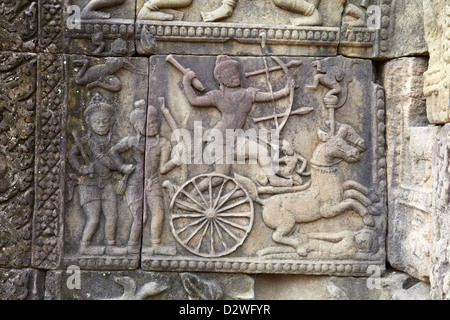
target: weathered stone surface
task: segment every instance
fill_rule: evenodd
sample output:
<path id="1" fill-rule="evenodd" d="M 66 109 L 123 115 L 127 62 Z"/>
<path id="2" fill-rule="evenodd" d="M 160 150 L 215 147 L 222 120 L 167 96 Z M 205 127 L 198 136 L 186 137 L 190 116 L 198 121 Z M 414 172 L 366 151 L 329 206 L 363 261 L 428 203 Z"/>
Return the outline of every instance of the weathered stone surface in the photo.
<path id="1" fill-rule="evenodd" d="M 449 224 L 450 200 L 450 124 L 446 124 L 442 129 L 437 136 L 433 148 L 433 210 L 432 214 L 433 226 L 432 266 L 430 274 L 430 279 L 433 299 L 450 299 L 450 268 L 449 264 L 450 258 L 450 228 Z"/>
<path id="2" fill-rule="evenodd" d="M 34 269 L 6 269 L 0 268 L 0 300 L 43 300 L 44 298 L 45 272 Z"/>
<path id="3" fill-rule="evenodd" d="M 368 278 L 312 276 L 274 275 L 270 276 L 262 275 L 255 276 L 255 299 L 260 300 L 430 300 L 430 285 L 413 278 L 410 275 L 390 269 L 381 277 L 376 276 L 375 274 Z"/>
<path id="4" fill-rule="evenodd" d="M 65 57 L 67 77 L 67 123 L 65 123 L 65 175 L 64 184 L 59 187 L 65 190 L 64 203 L 64 265 L 76 264 L 85 269 L 134 269 L 138 267 L 141 241 L 142 211 L 143 166 L 145 139 L 145 123 L 148 88 L 148 58 L 108 58 L 104 59 L 70 55 Z"/>
<path id="5" fill-rule="evenodd" d="M 432 171 L 432 146 L 439 127 L 435 126 L 429 126 L 426 116 L 426 107 L 423 92 L 423 74 L 427 68 L 427 58 L 400 58 L 385 63 L 382 69 L 383 84 L 386 91 L 386 123 L 388 182 L 388 204 L 389 212 L 388 235 L 388 260 L 393 267 L 408 273 L 422 280 L 428 281 L 430 269 L 431 227 L 432 189 L 433 182 Z"/>
<path id="6" fill-rule="evenodd" d="M 91 271 L 68 271 L 57 270 L 48 272 L 46 278 L 46 285 L 45 300 L 189 300 L 250 300 L 254 298 L 254 281 L 252 277 L 246 275 L 193 273 L 163 273 L 147 272 L 140 270 L 132 271 L 113 271 L 109 272 Z"/>
<path id="7" fill-rule="evenodd" d="M 424 92 L 427 100 L 427 112 L 428 118 L 431 123 L 441 124 L 450 122 L 450 26 L 450 5 L 447 0 L 435 1 L 424 0 L 424 18 L 425 36 L 428 47 L 430 59 L 429 69 L 425 74 Z"/>
<path id="8" fill-rule="evenodd" d="M 341 29 L 341 40 L 339 49 L 339 53 L 351 57 L 361 57 L 381 59 L 397 58 L 402 56 L 423 55 L 427 54 L 427 46 L 424 37 L 422 0 L 375 0 L 369 1 L 351 0 L 346 2 Z"/>
<path id="9" fill-rule="evenodd" d="M 8 50 L 34 52 L 36 48 L 37 40 L 38 16 L 37 18 L 38 6 L 37 1 L 27 1 L 18 2 L 14 1 L 2 1 L 0 11 L 0 50 Z"/>
<path id="10" fill-rule="evenodd" d="M 26 267 L 30 265 L 31 257 L 31 223 L 33 211 L 34 171 L 34 145 L 36 90 L 36 58 L 35 54 L 7 52 L 0 52 L 0 192 L 0 266 L 14 268 Z"/>
<path id="11" fill-rule="evenodd" d="M 372 66 L 370 62 L 339 57 L 326 59 L 304 58 L 289 71 L 287 66 L 297 62 L 292 58 L 282 60 L 275 57 L 272 62 L 263 58 L 171 56 L 153 56 L 151 60 L 149 104 L 159 106 L 164 102 L 174 118 L 162 123 L 160 135 L 169 140 L 179 143 L 174 147 L 187 161 L 186 168 L 182 165 L 167 173 L 156 170 L 154 152 L 156 144 L 148 145 L 146 160 L 146 180 L 153 186 L 161 183 L 164 188 L 146 188 L 147 199 L 161 199 L 147 204 L 145 216 L 153 219 L 144 229 L 142 267 L 148 270 L 242 272 L 247 273 L 287 273 L 365 275 L 369 265 L 379 265 L 384 268 L 385 193 L 384 128 L 384 91 L 372 82 Z M 255 137 L 239 138 L 234 146 L 226 143 L 226 129 L 242 131 L 243 135 L 253 133 Z M 278 153 L 281 144 L 284 155 L 277 170 L 274 162 L 264 158 Z M 266 83 L 264 64 L 269 68 L 281 66 L 289 78 L 285 78 L 277 68 Z M 288 171 L 289 154 L 299 166 L 297 172 Z M 206 88 L 202 93 L 196 93 L 190 83 L 199 87 L 202 82 Z M 273 152 L 267 145 L 269 137 L 261 134 L 271 132 Z M 182 77 L 180 67 L 194 70 Z M 184 135 L 182 147 L 176 133 Z M 262 69 L 258 77 L 251 73 Z M 204 144 L 213 138 L 217 142 Z M 147 123 L 151 123 L 154 116 L 149 117 Z"/>
<path id="12" fill-rule="evenodd" d="M 268 0 L 255 1 L 239 0 L 218 1 L 204 0 L 187 0 L 153 1 L 137 0 L 136 40 L 137 52 L 141 54 L 211 54 L 260 55 L 264 54 L 326 56 L 335 55 L 339 44 L 340 22 L 344 1 L 335 1 L 331 3 L 316 0 L 312 1 Z M 152 4 L 157 6 L 160 10 L 152 9 Z"/>

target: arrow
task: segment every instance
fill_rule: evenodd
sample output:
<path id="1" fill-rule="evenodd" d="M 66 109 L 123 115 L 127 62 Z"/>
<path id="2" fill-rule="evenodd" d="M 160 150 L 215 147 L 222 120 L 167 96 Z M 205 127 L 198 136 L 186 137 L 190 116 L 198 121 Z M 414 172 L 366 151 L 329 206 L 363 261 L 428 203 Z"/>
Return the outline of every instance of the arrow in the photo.
<path id="1" fill-rule="evenodd" d="M 311 107 L 305 107 L 293 111 L 288 115 L 305 115 L 313 111 L 315 109 Z M 278 114 L 264 117 L 258 118 L 253 118 L 254 123 L 256 123 L 264 121 L 271 120 L 285 116 L 284 112 L 283 114 Z"/>
<path id="2" fill-rule="evenodd" d="M 282 67 L 280 66 L 274 66 L 276 67 L 272 67 L 267 70 L 266 69 L 245 73 L 245 77 L 247 78 L 258 75 L 266 73 L 268 70 L 268 72 L 272 72 L 280 70 L 282 70 Z M 289 68 L 293 67 L 297 67 L 303 64 L 303 62 L 299 60 L 294 60 L 285 65 Z"/>

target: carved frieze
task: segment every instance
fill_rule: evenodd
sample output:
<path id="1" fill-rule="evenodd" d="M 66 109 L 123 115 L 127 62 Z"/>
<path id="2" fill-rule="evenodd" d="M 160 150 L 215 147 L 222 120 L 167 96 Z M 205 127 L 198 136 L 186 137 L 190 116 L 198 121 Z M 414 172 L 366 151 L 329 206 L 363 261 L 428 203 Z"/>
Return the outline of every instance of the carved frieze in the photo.
<path id="1" fill-rule="evenodd" d="M 74 271 L 67 272 L 59 270 L 49 272 L 46 278 L 46 285 L 45 300 L 189 300 L 250 300 L 254 298 L 253 286 L 254 282 L 253 278 L 247 275 L 194 273 L 166 273 L 146 272 L 141 270 L 104 272 L 100 271 Z"/>
<path id="2" fill-rule="evenodd" d="M 372 82 L 372 66 L 370 62 L 339 57 L 323 59 L 318 58 L 282 59 L 230 57 L 222 55 L 216 57 L 194 56 L 155 56 L 150 59 L 150 90 L 149 103 L 156 110 L 148 113 L 143 243 L 142 266 L 146 270 L 173 271 L 210 271 L 256 273 L 284 273 L 364 275 L 371 264 L 384 269 L 384 229 L 386 225 L 384 139 L 384 90 Z M 151 125 L 156 117 L 158 109 L 162 120 L 159 131 Z"/>
<path id="3" fill-rule="evenodd" d="M 211 1 L 173 0 L 166 1 L 154 0 L 145 1 L 137 0 L 136 44 L 138 53 L 145 54 L 167 54 L 171 53 L 184 54 L 217 54 L 222 53 L 244 55 L 263 55 L 267 53 L 282 55 L 305 55 L 328 56 L 335 55 L 340 38 L 340 20 L 343 9 L 343 1 L 338 1 L 329 6 L 325 1 L 316 0 L 312 1 L 266 0 L 256 2 L 240 0 Z"/>

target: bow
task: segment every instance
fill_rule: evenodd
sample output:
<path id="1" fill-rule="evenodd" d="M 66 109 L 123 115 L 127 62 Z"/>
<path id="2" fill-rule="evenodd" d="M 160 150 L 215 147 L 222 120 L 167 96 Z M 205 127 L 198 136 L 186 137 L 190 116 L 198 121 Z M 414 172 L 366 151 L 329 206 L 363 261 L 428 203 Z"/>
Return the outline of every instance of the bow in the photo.
<path id="1" fill-rule="evenodd" d="M 289 106 L 287 107 L 281 124 L 278 124 L 278 120 L 276 117 L 275 119 L 277 126 L 278 135 L 280 135 L 283 129 L 287 122 L 292 111 L 294 100 L 294 95 L 295 87 L 294 85 L 290 85 L 289 102 Z M 279 57 L 273 56 L 272 57 L 272 58 L 281 68 L 285 74 L 287 78 L 287 82 L 288 81 L 292 80 L 292 77 L 289 71 L 287 66 L 283 63 Z"/>

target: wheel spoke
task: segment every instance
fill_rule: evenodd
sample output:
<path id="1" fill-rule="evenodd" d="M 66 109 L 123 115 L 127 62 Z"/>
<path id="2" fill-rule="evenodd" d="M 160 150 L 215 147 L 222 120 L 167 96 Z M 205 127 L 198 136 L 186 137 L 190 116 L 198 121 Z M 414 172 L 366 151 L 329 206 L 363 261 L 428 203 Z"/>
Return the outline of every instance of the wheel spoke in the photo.
<path id="1" fill-rule="evenodd" d="M 220 221 L 218 220 L 216 220 L 216 222 L 218 225 L 219 226 L 231 237 L 237 242 L 241 241 L 240 240 L 229 228 Z"/>
<path id="2" fill-rule="evenodd" d="M 195 197 L 184 190 L 181 190 L 181 193 L 193 201 L 193 202 L 204 210 L 208 209 L 207 208 L 203 206 L 200 202 L 197 201 L 197 199 L 195 199 Z"/>
<path id="3" fill-rule="evenodd" d="M 200 208 L 200 209 L 191 204 L 186 202 L 182 200 L 177 199 L 175 202 L 176 205 L 182 209 L 190 211 L 203 213 L 204 212 L 203 209 Z"/>
<path id="4" fill-rule="evenodd" d="M 246 231 L 248 227 L 249 226 L 243 226 L 241 225 L 227 220 L 219 217 L 217 217 L 217 219 L 224 223 L 228 224 L 229 225 L 238 229 L 240 229 L 244 231 Z"/>
<path id="5" fill-rule="evenodd" d="M 209 225 L 210 227 L 210 242 L 211 250 L 211 254 L 214 255 L 216 254 L 214 246 L 214 232 L 213 223 L 211 220 Z"/>
<path id="6" fill-rule="evenodd" d="M 248 200 L 247 199 L 243 199 L 239 201 L 222 208 L 218 210 L 217 209 L 217 213 L 221 213 L 222 212 L 227 211 L 238 206 L 248 202 Z"/>
<path id="7" fill-rule="evenodd" d="M 222 195 L 223 189 L 227 181 L 228 180 L 223 179 L 225 180 L 223 181 L 218 193 L 214 204 L 214 208 L 218 207 L 217 206 L 217 204 Z"/>
<path id="8" fill-rule="evenodd" d="M 202 193 L 199 189 L 197 184 L 196 184 L 195 180 L 192 180 L 192 183 L 197 192 L 202 199 L 206 206 L 208 206 L 208 203 L 204 197 Z"/>
<path id="9" fill-rule="evenodd" d="M 182 228 L 177 230 L 178 234 L 180 234 L 190 227 L 194 226 L 204 221 L 206 219 L 203 215 L 203 217 L 198 217 L 197 219 L 199 220 L 195 221 L 194 221 L 188 224 Z"/>
<path id="10" fill-rule="evenodd" d="M 251 212 L 227 212 L 225 213 L 219 213 L 218 216 L 223 217 L 243 217 L 243 218 L 247 217 L 251 217 Z"/>
<path id="11" fill-rule="evenodd" d="M 213 220 L 213 225 L 215 228 L 218 234 L 221 241 L 221 243 L 222 243 L 226 250 L 228 250 L 228 247 L 226 243 L 223 238 L 222 232 L 218 226 L 217 223 L 217 221 Z"/>
<path id="12" fill-rule="evenodd" d="M 198 243 L 196 248 L 196 252 L 199 252 L 201 245 L 203 241 L 203 239 L 204 239 L 209 227 L 210 227 L 210 221 L 207 221 L 207 223 L 201 235 Z"/>
<path id="13" fill-rule="evenodd" d="M 181 214 L 172 214 L 172 218 L 174 219 L 183 218 L 199 218 L 204 217 L 204 214 L 198 213 L 183 213 Z"/>
<path id="14" fill-rule="evenodd" d="M 216 206 L 216 209 L 218 209 L 222 207 L 237 190 L 238 188 L 238 186 L 235 186 L 232 191 L 231 191 L 225 195 L 224 199 L 220 202 L 220 204 Z"/>
<path id="15" fill-rule="evenodd" d="M 187 239 L 185 239 L 185 243 L 187 244 L 197 233 L 201 230 L 208 221 L 208 220 L 205 219 L 201 225 L 195 229 Z"/>
<path id="16" fill-rule="evenodd" d="M 213 202 L 212 197 L 213 199 L 212 188 L 212 176 L 209 176 L 209 207 L 212 208 L 212 204 Z"/>

